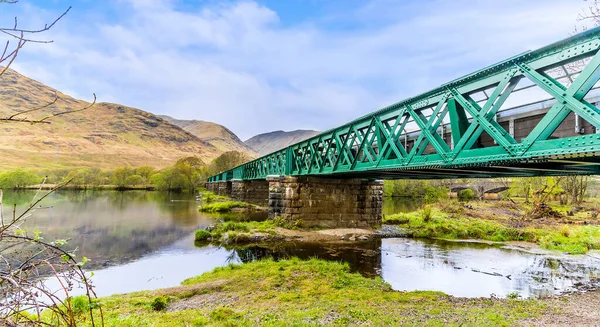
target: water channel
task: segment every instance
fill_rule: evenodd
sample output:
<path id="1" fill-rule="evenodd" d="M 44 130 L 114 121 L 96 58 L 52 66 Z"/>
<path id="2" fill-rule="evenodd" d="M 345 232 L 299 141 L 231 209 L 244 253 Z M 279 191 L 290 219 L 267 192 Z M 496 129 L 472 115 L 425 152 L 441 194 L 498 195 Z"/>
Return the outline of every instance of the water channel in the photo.
<path id="1" fill-rule="evenodd" d="M 61 238 L 69 239 L 69 246 L 78 248 L 78 256 L 87 256 L 91 261 L 85 266 L 94 272 L 93 281 L 99 296 L 180 285 L 182 280 L 230 263 L 241 263 L 268 257 L 279 259 L 294 256 L 302 258 L 318 257 L 323 259 L 347 262 L 352 270 L 369 277 L 380 276 L 396 290 L 435 290 L 456 296 L 473 297 L 506 296 L 514 292 L 525 298 L 561 293 L 597 281 L 600 276 L 600 259 L 590 255 L 536 254 L 503 247 L 480 244 L 394 238 L 358 243 L 347 243 L 335 245 L 301 244 L 282 244 L 272 247 L 251 247 L 243 249 L 229 249 L 213 246 L 195 247 L 193 240 L 194 231 L 214 222 L 215 218 L 198 212 L 198 202 L 190 195 L 134 191 L 123 192 L 103 191 L 62 191 L 50 195 L 27 221 L 25 228 L 42 230 L 46 239 Z M 35 192 L 5 193 L 4 204 L 17 203 L 18 212 L 31 200 Z M 388 200 L 383 209 L 389 214 L 398 211 L 415 209 L 415 202 L 406 200 Z M 5 207 L 5 217 L 10 216 Z"/>

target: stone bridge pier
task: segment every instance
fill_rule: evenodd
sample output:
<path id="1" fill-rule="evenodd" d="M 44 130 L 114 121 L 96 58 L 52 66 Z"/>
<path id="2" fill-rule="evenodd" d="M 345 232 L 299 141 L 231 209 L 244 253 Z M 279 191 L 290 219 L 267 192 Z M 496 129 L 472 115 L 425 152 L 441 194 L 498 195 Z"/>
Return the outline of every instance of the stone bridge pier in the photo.
<path id="1" fill-rule="evenodd" d="M 234 180 L 206 183 L 206 188 L 213 193 L 220 195 L 227 196 L 233 199 L 266 207 L 269 202 L 269 183 L 265 180 Z"/>
<path id="2" fill-rule="evenodd" d="M 207 183 L 207 189 L 215 193 L 228 196 L 234 199 L 268 207 L 269 219 L 279 217 L 293 225 L 303 228 L 319 227 L 324 228 L 367 228 L 380 226 L 382 219 L 383 185 L 382 180 L 321 178 L 304 176 L 299 177 L 291 176 L 269 176 L 264 180 L 245 181 L 237 180 Z"/>

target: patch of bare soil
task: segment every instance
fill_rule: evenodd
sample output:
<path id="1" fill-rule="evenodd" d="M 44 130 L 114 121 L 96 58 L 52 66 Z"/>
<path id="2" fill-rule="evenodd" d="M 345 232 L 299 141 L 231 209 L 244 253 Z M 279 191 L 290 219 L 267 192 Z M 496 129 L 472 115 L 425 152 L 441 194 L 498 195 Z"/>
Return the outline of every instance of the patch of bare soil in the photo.
<path id="1" fill-rule="evenodd" d="M 168 288 L 158 289 L 152 292 L 153 295 L 158 296 L 172 296 L 176 295 L 191 296 L 198 294 L 205 293 L 211 291 L 220 291 L 223 287 L 228 281 L 226 280 L 217 280 L 217 281 L 188 285 Z"/>
<path id="2" fill-rule="evenodd" d="M 168 311 L 180 311 L 190 309 L 195 309 L 200 308 L 208 310 L 213 310 L 225 306 L 230 306 L 239 300 L 239 295 L 232 292 L 209 292 L 211 293 L 200 294 L 187 298 L 177 300 L 169 304 Z"/>
<path id="3" fill-rule="evenodd" d="M 308 242 L 329 242 L 352 241 L 365 241 L 375 237 L 375 232 L 371 229 L 344 228 L 309 231 L 284 229 L 285 228 L 277 228 L 275 232 L 289 240 Z"/>
<path id="4" fill-rule="evenodd" d="M 478 203 L 449 203 L 441 205 L 440 209 L 445 212 L 451 215 L 456 215 L 457 217 L 466 216 L 471 218 L 497 220 L 502 220 L 520 218 L 523 216 L 518 206 L 510 202 L 499 202 L 497 201 L 493 203 L 486 202 Z"/>
<path id="5" fill-rule="evenodd" d="M 573 294 L 573 295 L 548 298 L 546 301 L 550 307 L 554 309 L 552 313 L 546 314 L 538 318 L 525 320 L 520 322 L 523 326 L 600 326 L 600 291 L 594 291 L 595 292 Z"/>

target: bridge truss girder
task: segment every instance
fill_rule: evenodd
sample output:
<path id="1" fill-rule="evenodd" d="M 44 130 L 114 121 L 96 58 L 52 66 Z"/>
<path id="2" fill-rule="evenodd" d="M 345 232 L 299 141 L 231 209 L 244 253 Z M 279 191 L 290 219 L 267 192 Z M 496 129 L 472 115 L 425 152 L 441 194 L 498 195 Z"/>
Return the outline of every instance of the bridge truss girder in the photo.
<path id="1" fill-rule="evenodd" d="M 334 175 L 338 177 L 356 177 L 393 179 L 406 178 L 424 179 L 441 178 L 525 176 L 579 174 L 600 174 L 600 109 L 584 99 L 600 79 L 600 29 L 596 28 L 540 49 L 519 55 L 441 86 L 429 92 L 397 103 L 293 145 L 212 177 L 208 181 L 239 179 L 262 179 L 269 175 Z M 523 80 L 538 88 L 554 99 L 555 103 L 524 139 L 517 140 L 495 120 L 496 115 Z M 551 138 L 553 134 L 571 112 L 595 127 L 596 134 Z M 562 68 L 571 82 L 565 85 L 552 75 L 552 70 Z M 478 141 L 484 132 L 493 139 L 495 146 L 479 147 Z M 451 144 L 437 131 L 449 124 Z M 416 136 L 409 147 L 407 137 L 409 124 Z M 577 73 L 569 74 L 564 67 L 576 67 Z M 475 94 L 484 93 L 487 99 L 477 100 Z"/>

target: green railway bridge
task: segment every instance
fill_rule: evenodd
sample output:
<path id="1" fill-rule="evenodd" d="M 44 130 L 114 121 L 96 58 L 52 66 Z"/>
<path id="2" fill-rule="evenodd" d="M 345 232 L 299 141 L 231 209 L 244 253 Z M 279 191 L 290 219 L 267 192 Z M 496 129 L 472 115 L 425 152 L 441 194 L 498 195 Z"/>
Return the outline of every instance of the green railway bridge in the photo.
<path id="1" fill-rule="evenodd" d="M 596 28 L 533 51 L 528 51 L 445 84 L 431 91 L 403 100 L 303 141 L 208 178 L 207 187 L 215 192 L 243 200 L 269 206 L 270 215 L 297 221 L 306 226 L 343 227 L 365 227 L 377 225 L 381 221 L 382 179 L 446 179 L 600 174 L 600 82 L 600 28 Z"/>

